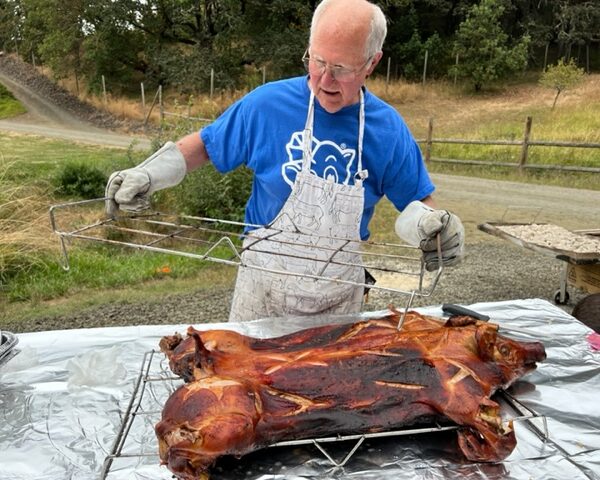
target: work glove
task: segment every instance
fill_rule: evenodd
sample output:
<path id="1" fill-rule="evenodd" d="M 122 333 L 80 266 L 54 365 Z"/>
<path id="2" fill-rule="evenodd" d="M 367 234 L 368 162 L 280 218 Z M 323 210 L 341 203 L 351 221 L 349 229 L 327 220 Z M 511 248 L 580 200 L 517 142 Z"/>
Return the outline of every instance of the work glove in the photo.
<path id="1" fill-rule="evenodd" d="M 150 196 L 156 191 L 177 185 L 183 180 L 187 171 L 186 161 L 174 142 L 167 142 L 164 146 L 136 167 L 116 172 L 111 175 L 106 186 L 105 195 L 106 199 L 105 204 L 106 214 L 110 217 L 115 217 L 119 209 L 133 212 L 137 212 L 150 208 Z"/>
<path id="2" fill-rule="evenodd" d="M 426 269 L 431 272 L 439 267 L 439 261 L 437 247 L 437 234 L 440 233 L 440 239 L 442 262 L 444 266 L 450 266 L 459 262 L 463 254 L 464 248 L 464 228 L 459 218 L 454 214 L 445 210 L 436 210 L 419 201 L 413 201 L 405 208 L 397 219 L 395 225 L 396 234 L 410 245 L 419 246 L 423 253 Z"/>

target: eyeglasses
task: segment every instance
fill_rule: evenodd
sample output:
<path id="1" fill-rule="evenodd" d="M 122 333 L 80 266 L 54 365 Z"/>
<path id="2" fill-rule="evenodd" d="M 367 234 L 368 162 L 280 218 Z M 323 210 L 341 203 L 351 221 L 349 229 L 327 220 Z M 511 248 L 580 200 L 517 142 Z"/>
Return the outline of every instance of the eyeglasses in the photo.
<path id="1" fill-rule="evenodd" d="M 302 58 L 306 71 L 310 73 L 311 71 L 319 75 L 323 75 L 328 68 L 333 78 L 339 82 L 351 82 L 355 80 L 360 71 L 362 71 L 371 61 L 373 57 L 369 57 L 363 65 L 356 69 L 352 69 L 339 65 L 331 65 L 326 62 L 325 61 L 310 57 L 307 49 Z"/>

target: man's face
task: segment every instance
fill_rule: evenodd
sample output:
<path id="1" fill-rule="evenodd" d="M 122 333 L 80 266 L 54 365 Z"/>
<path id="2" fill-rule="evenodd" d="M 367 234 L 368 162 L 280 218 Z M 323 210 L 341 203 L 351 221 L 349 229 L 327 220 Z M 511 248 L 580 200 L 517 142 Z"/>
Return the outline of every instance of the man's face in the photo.
<path id="1" fill-rule="evenodd" d="M 375 68 L 381 57 L 381 52 L 370 58 L 365 58 L 365 45 L 371 22 L 367 21 L 359 23 L 351 22 L 345 22 L 327 12 L 319 24 L 311 39 L 311 44 L 308 50 L 310 60 L 308 66 L 310 77 L 310 86 L 321 106 L 330 113 L 334 113 L 347 106 L 359 102 L 359 92 L 367 77 Z"/>
<path id="2" fill-rule="evenodd" d="M 323 26 L 314 35 L 308 53 L 311 59 L 309 63 L 310 86 L 321 106 L 329 113 L 334 113 L 347 106 L 357 103 L 359 99 L 359 92 L 367 77 L 373 70 L 381 57 L 381 53 L 376 54 L 372 59 L 365 58 L 365 48 L 366 32 L 362 35 L 337 35 Z M 336 72 L 345 71 L 346 75 L 336 75 Z"/>

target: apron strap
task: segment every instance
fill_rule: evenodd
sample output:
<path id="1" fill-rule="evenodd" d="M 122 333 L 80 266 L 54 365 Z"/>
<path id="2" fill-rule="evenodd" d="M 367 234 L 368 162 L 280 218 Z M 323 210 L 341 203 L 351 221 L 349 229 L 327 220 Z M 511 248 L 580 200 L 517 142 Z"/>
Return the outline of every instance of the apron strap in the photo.
<path id="1" fill-rule="evenodd" d="M 311 88 L 307 115 L 303 137 L 303 162 L 302 171 L 309 174 L 312 163 L 313 155 L 312 139 L 313 137 L 312 133 L 314 124 L 314 94 Z"/>
<path id="2" fill-rule="evenodd" d="M 314 94 L 311 88 L 307 115 L 303 137 L 303 156 L 302 171 L 306 173 L 310 172 L 313 156 L 313 145 L 312 145 L 314 122 Z M 357 161 L 357 172 L 354 179 L 356 185 L 362 185 L 362 181 L 368 177 L 368 170 L 363 170 L 362 163 L 362 159 L 365 119 L 365 109 L 363 88 L 361 87 L 359 94 L 360 99 L 359 118 L 359 123 Z"/>

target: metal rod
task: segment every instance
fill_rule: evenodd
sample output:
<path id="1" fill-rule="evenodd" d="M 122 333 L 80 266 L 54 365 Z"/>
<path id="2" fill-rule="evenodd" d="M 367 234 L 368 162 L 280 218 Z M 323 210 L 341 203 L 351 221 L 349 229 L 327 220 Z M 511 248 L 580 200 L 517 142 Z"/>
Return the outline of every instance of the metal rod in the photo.
<path id="1" fill-rule="evenodd" d="M 100 479 L 105 479 L 111 467 L 114 456 L 118 456 L 130 429 L 125 430 L 125 426 L 128 420 L 133 407 L 133 405 L 137 397 L 137 393 L 142 382 L 142 373 L 144 370 L 148 353 L 146 353 L 140 368 L 140 372 L 135 383 L 132 395 L 126 411 L 124 413 L 123 421 L 111 448 L 111 454 L 105 458 L 100 476 Z M 142 397 L 140 394 L 140 402 Z"/>

